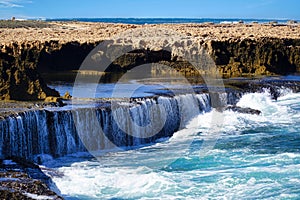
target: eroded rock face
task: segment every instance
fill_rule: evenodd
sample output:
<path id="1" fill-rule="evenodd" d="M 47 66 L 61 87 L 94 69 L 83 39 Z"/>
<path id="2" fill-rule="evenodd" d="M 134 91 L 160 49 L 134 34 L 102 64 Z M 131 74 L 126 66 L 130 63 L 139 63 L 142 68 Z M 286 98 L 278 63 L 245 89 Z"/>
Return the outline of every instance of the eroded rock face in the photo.
<path id="1" fill-rule="evenodd" d="M 58 92 L 47 87 L 37 71 L 37 65 L 41 49 L 41 44 L 37 42 L 35 43 L 25 43 L 21 44 L 13 43 L 9 45 L 0 45 L 0 67 L 1 71 L 0 76 L 0 99 L 5 100 L 34 100 L 43 99 L 49 96 L 59 96 Z"/>
<path id="2" fill-rule="evenodd" d="M 136 66 L 148 63 L 159 63 L 163 65 L 169 66 L 186 75 L 206 74 L 208 70 L 199 68 L 195 69 L 194 64 L 184 58 L 192 56 L 195 50 L 198 55 L 201 53 L 200 47 L 204 47 L 205 51 L 209 54 L 215 63 L 221 75 L 225 77 L 248 75 L 272 75 L 276 74 L 283 75 L 300 71 L 300 39 L 280 39 L 276 38 L 240 39 L 229 39 L 222 41 L 217 41 L 213 40 L 207 41 L 199 41 L 192 38 L 176 38 L 172 40 L 168 40 L 168 38 L 151 38 L 143 37 L 143 39 L 130 38 L 127 43 L 132 44 L 134 50 L 123 55 L 115 59 L 109 61 L 113 62 L 107 70 L 111 72 L 125 72 Z M 107 43 L 111 46 L 115 45 L 116 53 L 123 42 L 114 41 Z M 162 69 L 154 66 L 152 71 L 157 72 L 166 72 Z M 106 51 L 102 51 L 100 55 L 107 54 L 107 59 L 111 59 L 111 53 L 107 53 Z M 190 55 L 183 58 L 186 54 Z"/>
<path id="3" fill-rule="evenodd" d="M 249 39 L 239 40 L 215 41 L 210 41 L 211 49 L 211 53 L 217 65 L 222 73 L 229 76 L 236 76 L 244 74 L 262 75 L 275 74 L 287 74 L 297 72 L 300 70 L 300 39 L 286 39 L 264 38 L 256 40 Z"/>
<path id="4" fill-rule="evenodd" d="M 0 45 L 0 67 L 1 71 L 0 78 L 0 100 L 35 100 L 44 99 L 49 96 L 59 97 L 60 94 L 56 91 L 48 87 L 40 76 L 39 72 L 56 71 L 61 71 L 77 69 L 79 68 L 81 63 L 94 46 L 98 43 L 92 44 L 73 42 L 63 44 L 57 41 L 51 41 L 43 43 L 36 41 L 38 42 L 13 43 Z"/>
<path id="5" fill-rule="evenodd" d="M 59 41 L 50 41 L 42 43 L 43 42 L 29 42 L 5 44 L 0 45 L 0 99 L 5 100 L 33 100 L 44 99 L 48 96 L 58 97 L 59 93 L 53 89 L 49 89 L 38 73 L 51 71 L 56 72 L 70 70 L 78 70 L 85 57 L 101 42 L 85 43 L 74 42 L 62 43 Z M 230 39 L 223 41 L 198 41 L 206 50 L 215 62 L 218 69 L 223 76 L 228 77 L 246 75 L 256 75 L 285 74 L 300 72 L 300 39 L 286 39 L 264 38 L 257 39 Z M 136 66 L 148 63 L 158 63 L 169 66 L 186 75 L 198 75 L 199 71 L 194 68 L 192 64 L 178 56 L 180 50 L 190 50 L 189 44 L 194 42 L 188 38 L 177 39 L 187 41 L 178 41 L 174 39 L 173 43 L 165 45 L 165 40 L 161 38 L 157 37 L 162 46 L 167 46 L 167 48 L 157 48 L 157 45 L 153 45 L 147 46 L 147 40 L 135 42 L 138 45 L 132 48 L 136 50 L 127 53 L 113 60 L 107 71 L 116 72 L 125 72 Z M 156 68 L 154 65 L 152 73 L 163 72 L 164 69 Z M 205 70 L 200 71 L 200 73 L 205 73 Z"/>

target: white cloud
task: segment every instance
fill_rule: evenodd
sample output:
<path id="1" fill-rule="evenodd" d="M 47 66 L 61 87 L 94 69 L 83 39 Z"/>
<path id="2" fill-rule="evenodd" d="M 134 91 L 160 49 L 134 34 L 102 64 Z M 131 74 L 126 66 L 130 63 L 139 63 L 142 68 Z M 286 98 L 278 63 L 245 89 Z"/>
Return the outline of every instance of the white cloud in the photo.
<path id="1" fill-rule="evenodd" d="M 4 8 L 13 8 L 20 7 L 24 7 L 24 5 L 22 4 L 32 3 L 32 1 L 24 0 L 0 0 L 0 9 L 1 7 Z"/>
<path id="2" fill-rule="evenodd" d="M 252 8 L 252 9 L 261 7 L 265 7 L 270 5 L 274 3 L 274 0 L 259 0 L 261 1 L 253 2 L 252 2 L 253 4 L 248 5 L 248 8 Z"/>

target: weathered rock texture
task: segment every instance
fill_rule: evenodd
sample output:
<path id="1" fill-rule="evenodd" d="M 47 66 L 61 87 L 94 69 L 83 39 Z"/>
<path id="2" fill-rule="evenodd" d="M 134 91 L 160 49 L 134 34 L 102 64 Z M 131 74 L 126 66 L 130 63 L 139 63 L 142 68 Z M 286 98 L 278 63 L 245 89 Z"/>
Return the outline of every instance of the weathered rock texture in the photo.
<path id="1" fill-rule="evenodd" d="M 257 40 L 250 39 L 219 41 L 211 41 L 211 53 L 221 73 L 225 75 L 232 76 L 247 74 L 261 75 L 274 74 L 281 74 L 281 75 L 298 72 L 300 71 L 300 39 L 288 39 L 266 38 L 261 38 Z"/>
<path id="2" fill-rule="evenodd" d="M 7 100 L 11 99 L 16 100 L 32 100 L 43 99 L 47 96 L 59 96 L 58 92 L 49 88 L 40 77 L 37 71 L 37 65 L 39 57 L 41 50 L 41 44 L 37 42 L 33 43 L 23 43 L 21 44 L 13 43 L 9 45 L 1 45 L 0 48 L 0 67 L 1 71 L 0 78 L 0 98 L 3 100 Z"/>
<path id="3" fill-rule="evenodd" d="M 24 158 L 13 157 L 8 160 L 0 160 L 0 179 L 2 179 L 0 182 L 0 199 L 29 199 L 27 200 L 34 199 L 63 199 L 54 192 L 50 190 L 50 186 L 53 187 L 55 186 L 51 179 L 47 175 L 43 173 L 39 166 L 31 162 L 24 159 Z"/>
<path id="4" fill-rule="evenodd" d="M 204 46 L 215 62 L 220 72 L 226 77 L 248 75 L 290 74 L 300 71 L 300 44 L 299 25 L 278 27 L 261 25 L 234 25 L 228 26 L 206 25 L 152 25 L 146 26 L 124 25 L 80 23 L 71 24 L 57 24 L 53 28 L 18 30 L 0 29 L 0 38 L 5 40 L 0 45 L 0 99 L 27 100 L 33 100 L 44 99 L 48 96 L 59 96 L 58 92 L 47 87 L 38 73 L 43 72 L 55 72 L 73 70 L 78 70 L 82 62 L 89 53 L 93 49 L 102 41 L 111 38 L 119 32 L 127 30 L 134 30 L 140 26 L 144 31 L 148 28 L 169 29 L 178 33 L 173 39 L 172 45 L 165 49 L 162 42 L 160 49 L 146 41 L 137 37 L 132 38 L 138 44 L 133 51 L 126 53 L 120 57 L 115 59 L 106 71 L 115 72 L 124 72 L 136 66 L 148 63 L 158 63 L 169 66 L 187 75 L 197 75 L 198 71 L 194 69 L 190 63 L 176 55 L 178 49 L 189 49 L 188 43 L 197 42 Z M 163 38 L 170 38 L 174 36 L 161 32 L 153 39 L 164 42 Z M 16 36 L 15 40 L 9 33 Z M 155 73 L 160 70 L 154 68 Z M 21 40 L 19 34 L 23 39 Z"/>
<path id="5" fill-rule="evenodd" d="M 0 45 L 0 67 L 1 71 L 0 78 L 0 99 L 5 100 L 13 99 L 14 100 L 33 100 L 44 99 L 48 96 L 53 96 L 58 97 L 59 93 L 52 89 L 48 88 L 46 84 L 40 76 L 40 72 L 49 71 L 58 71 L 78 69 L 85 56 L 93 49 L 95 44 L 79 44 L 78 42 L 74 42 L 63 44 L 57 41 L 51 41 L 43 43 L 39 41 L 35 42 L 15 43 Z"/>
<path id="6" fill-rule="evenodd" d="M 225 41 L 210 41 L 203 43 L 206 48 L 213 59 L 220 73 L 221 74 L 226 77 L 249 75 L 272 75 L 270 74 L 284 75 L 292 73 L 300 72 L 300 39 L 288 39 L 266 38 L 261 38 L 256 40 L 252 39 L 238 39 L 234 40 L 230 39 Z M 197 71 L 193 68 L 192 64 L 184 60 L 179 60 L 176 56 L 172 56 L 172 52 L 164 50 L 153 51 L 139 50 L 141 51 L 130 52 L 113 62 L 113 67 L 111 71 L 126 71 L 136 66 L 147 63 L 155 62 L 170 66 L 180 72 L 187 75 L 197 75 Z"/>

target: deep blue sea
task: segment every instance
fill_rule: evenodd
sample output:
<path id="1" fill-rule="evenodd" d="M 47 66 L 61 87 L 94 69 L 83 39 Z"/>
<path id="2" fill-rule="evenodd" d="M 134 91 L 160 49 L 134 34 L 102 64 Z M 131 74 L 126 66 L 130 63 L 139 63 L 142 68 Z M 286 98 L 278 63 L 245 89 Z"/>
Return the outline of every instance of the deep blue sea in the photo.
<path id="1" fill-rule="evenodd" d="M 199 23 L 212 22 L 217 24 L 224 23 L 239 23 L 237 22 L 242 21 L 245 23 L 257 22 L 260 23 L 267 23 L 271 21 L 276 21 L 279 23 L 283 24 L 287 23 L 288 19 L 249 19 L 227 18 L 56 18 L 54 19 L 46 19 L 46 21 L 71 21 L 92 22 L 99 22 L 114 23 L 135 24 L 162 24 L 166 23 L 170 24 L 179 23 Z"/>

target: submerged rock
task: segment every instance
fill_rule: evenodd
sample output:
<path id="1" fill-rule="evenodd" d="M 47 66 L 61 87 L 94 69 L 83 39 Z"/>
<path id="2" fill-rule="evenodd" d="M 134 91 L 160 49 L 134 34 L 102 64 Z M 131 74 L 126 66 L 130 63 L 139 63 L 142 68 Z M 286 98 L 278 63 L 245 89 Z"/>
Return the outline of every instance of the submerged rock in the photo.
<path id="1" fill-rule="evenodd" d="M 248 108 L 245 108 L 237 106 L 228 106 L 224 109 L 227 110 L 229 110 L 240 113 L 251 114 L 260 115 L 261 113 L 261 111 L 259 110 L 254 109 L 250 108 L 246 107 Z"/>

